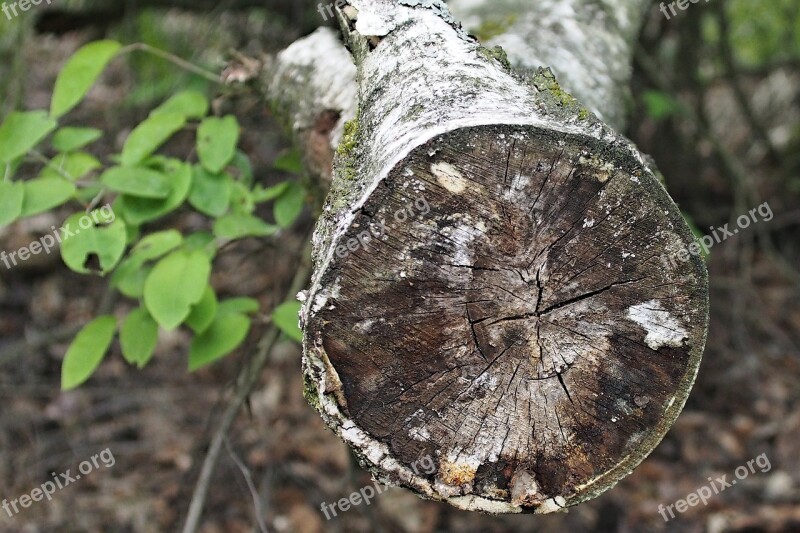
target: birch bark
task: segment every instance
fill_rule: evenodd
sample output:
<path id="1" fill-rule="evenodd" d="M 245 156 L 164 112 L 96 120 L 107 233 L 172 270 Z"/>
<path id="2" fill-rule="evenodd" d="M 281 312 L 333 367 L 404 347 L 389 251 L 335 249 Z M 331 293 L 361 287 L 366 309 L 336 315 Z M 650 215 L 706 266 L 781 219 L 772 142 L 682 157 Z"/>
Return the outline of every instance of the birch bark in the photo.
<path id="1" fill-rule="evenodd" d="M 448 0 L 448 7 L 467 29 L 483 38 L 487 47 L 501 46 L 506 52 L 513 68 L 533 70 L 543 66 L 551 67 L 562 86 L 607 123 L 621 131 L 625 128 L 629 96 L 632 58 L 637 37 L 645 16 L 652 3 L 645 0 L 538 0 L 534 2 L 526 0 Z"/>

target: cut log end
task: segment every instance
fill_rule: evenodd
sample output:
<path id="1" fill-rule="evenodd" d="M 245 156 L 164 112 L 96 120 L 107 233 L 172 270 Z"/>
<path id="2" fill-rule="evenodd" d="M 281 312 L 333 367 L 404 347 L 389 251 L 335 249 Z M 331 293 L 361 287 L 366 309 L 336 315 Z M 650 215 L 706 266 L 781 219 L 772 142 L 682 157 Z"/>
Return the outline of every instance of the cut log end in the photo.
<path id="1" fill-rule="evenodd" d="M 462 508 L 487 512 L 554 512 L 597 495 L 626 475 L 657 445 L 682 408 L 698 369 L 707 327 L 707 282 L 705 268 L 700 259 L 670 260 L 667 252 L 694 242 L 677 208 L 648 170 L 627 151 L 600 141 L 522 126 L 483 126 L 455 130 L 416 148 L 391 171 L 362 206 L 356 219 L 332 247 L 332 258 L 306 315 L 304 367 L 311 401 L 377 477 Z"/>

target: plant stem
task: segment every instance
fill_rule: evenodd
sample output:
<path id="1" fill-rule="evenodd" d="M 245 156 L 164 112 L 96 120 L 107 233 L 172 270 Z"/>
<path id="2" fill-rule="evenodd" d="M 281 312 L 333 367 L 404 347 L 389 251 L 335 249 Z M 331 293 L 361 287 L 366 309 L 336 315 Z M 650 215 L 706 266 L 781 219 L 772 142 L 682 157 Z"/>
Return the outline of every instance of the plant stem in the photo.
<path id="1" fill-rule="evenodd" d="M 182 533 L 195 533 L 198 529 L 201 517 L 214 469 L 228 433 L 236 418 L 239 411 L 259 381 L 262 371 L 269 359 L 273 348 L 280 336 L 280 330 L 272 323 L 260 340 L 258 352 L 249 365 L 245 365 L 239 374 L 237 381 L 239 388 L 223 414 L 218 427 L 211 441 L 196 484 Z M 303 257 L 303 263 L 298 269 L 287 295 L 291 297 L 302 289 L 307 284 L 311 271 L 310 250 L 312 246 L 308 237 Z"/>
<path id="2" fill-rule="evenodd" d="M 206 70 L 183 59 L 175 55 L 143 43 L 134 43 L 123 48 L 120 52 L 121 55 L 135 51 L 142 51 L 169 61 L 183 69 L 202 77 L 214 83 L 221 84 L 222 82 L 219 75 L 213 72 Z"/>

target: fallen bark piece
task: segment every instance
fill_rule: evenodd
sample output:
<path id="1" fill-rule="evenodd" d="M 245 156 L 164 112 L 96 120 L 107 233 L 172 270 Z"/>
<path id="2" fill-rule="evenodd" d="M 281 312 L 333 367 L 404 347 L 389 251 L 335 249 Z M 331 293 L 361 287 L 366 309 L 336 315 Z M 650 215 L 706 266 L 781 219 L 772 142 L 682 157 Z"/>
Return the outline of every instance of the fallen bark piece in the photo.
<path id="1" fill-rule="evenodd" d="M 707 275 L 702 260 L 662 261 L 665 251 L 689 246 L 694 240 L 679 211 L 631 143 L 600 122 L 562 89 L 546 69 L 525 80 L 509 72 L 507 65 L 461 30 L 443 3 L 435 0 L 352 0 L 338 16 L 357 67 L 359 109 L 339 145 L 331 191 L 314 235 L 314 273 L 311 288 L 303 294 L 304 360 L 307 399 L 380 481 L 406 486 L 424 497 L 448 502 L 460 508 L 495 513 L 554 512 L 596 496 L 625 476 L 657 445 L 684 406 L 699 365 L 707 327 Z M 429 460 L 436 468 L 419 470 Z"/>

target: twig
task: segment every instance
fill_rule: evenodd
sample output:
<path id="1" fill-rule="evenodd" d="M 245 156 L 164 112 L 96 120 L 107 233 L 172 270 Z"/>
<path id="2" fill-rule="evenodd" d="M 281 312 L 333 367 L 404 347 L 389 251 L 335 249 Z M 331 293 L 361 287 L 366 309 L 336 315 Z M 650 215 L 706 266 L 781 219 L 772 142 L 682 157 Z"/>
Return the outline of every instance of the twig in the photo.
<path id="1" fill-rule="evenodd" d="M 119 54 L 129 53 L 135 51 L 143 51 L 171 62 L 181 68 L 204 78 L 214 83 L 220 84 L 222 83 L 219 75 L 210 71 L 206 70 L 191 63 L 177 56 L 170 53 L 148 45 L 144 43 L 134 43 L 123 48 Z"/>
<path id="2" fill-rule="evenodd" d="M 238 390 L 223 414 L 218 427 L 212 439 L 197 481 L 182 533 L 195 533 L 198 528 L 211 480 L 220 452 L 228 433 L 240 410 L 260 379 L 261 372 L 270 358 L 271 352 L 280 335 L 280 331 L 275 325 L 271 325 L 267 330 L 259 343 L 259 350 L 249 365 L 244 366 L 238 377 Z M 286 297 L 291 297 L 305 287 L 310 276 L 311 268 L 310 253 L 311 247 L 310 238 L 307 243 L 304 254 L 304 260 L 297 272 Z"/>
<path id="3" fill-rule="evenodd" d="M 72 182 L 73 182 L 77 179 L 72 176 L 64 170 L 59 166 L 54 165 L 53 162 L 46 157 L 40 152 L 36 150 L 31 150 L 27 153 L 32 156 L 33 159 L 44 164 L 48 168 L 52 169 L 64 178 Z"/>
<path id="4" fill-rule="evenodd" d="M 247 467 L 233 450 L 226 435 L 224 441 L 226 449 L 234 462 L 241 472 L 245 480 L 252 497 L 253 501 L 255 518 L 261 532 L 263 533 L 267 533 L 268 529 L 264 521 L 260 498 L 258 492 L 253 483 L 251 473 Z"/>

